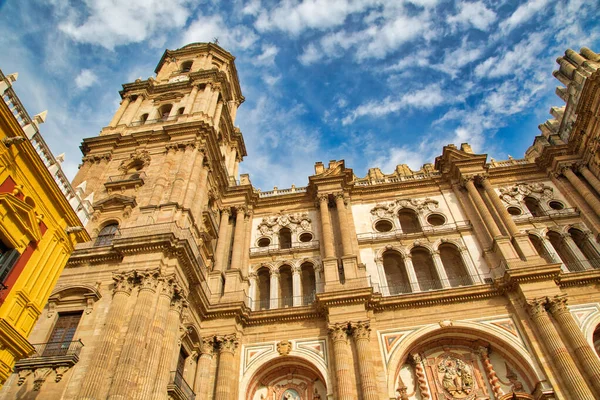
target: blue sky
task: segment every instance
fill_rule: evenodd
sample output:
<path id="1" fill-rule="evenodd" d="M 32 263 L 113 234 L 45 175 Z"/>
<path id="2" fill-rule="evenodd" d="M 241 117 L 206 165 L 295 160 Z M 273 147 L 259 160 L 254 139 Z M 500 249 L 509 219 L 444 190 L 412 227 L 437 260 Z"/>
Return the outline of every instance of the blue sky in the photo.
<path id="1" fill-rule="evenodd" d="M 119 103 L 118 91 L 123 83 L 151 76 L 165 48 L 174 49 L 191 42 L 219 40 L 219 44 L 236 56 L 236 64 L 246 102 L 241 106 L 236 122 L 245 137 L 248 154 L 241 166 L 241 173 L 250 173 L 253 184 L 263 190 L 305 185 L 316 161 L 343 160 L 361 178 L 370 167 L 380 167 L 384 173 L 391 173 L 397 164 L 406 163 L 414 170 L 433 160 L 447 143 L 469 142 L 477 152 L 484 152 L 495 158 L 522 157 L 552 105 L 563 105 L 553 90 L 560 83 L 551 76 L 556 60 L 568 47 L 578 50 L 584 46 L 600 52 L 600 6 L 597 0 L 536 0 L 522 1 L 354 0 L 220 1 L 157 0 L 9 0 L 0 4 L 0 67 L 5 73 L 20 72 L 14 88 L 32 116 L 48 108 L 48 119 L 40 129 L 55 154 L 66 153 L 65 170 L 73 178 L 81 156 L 78 146 L 84 137 L 94 136 L 109 122 Z"/>

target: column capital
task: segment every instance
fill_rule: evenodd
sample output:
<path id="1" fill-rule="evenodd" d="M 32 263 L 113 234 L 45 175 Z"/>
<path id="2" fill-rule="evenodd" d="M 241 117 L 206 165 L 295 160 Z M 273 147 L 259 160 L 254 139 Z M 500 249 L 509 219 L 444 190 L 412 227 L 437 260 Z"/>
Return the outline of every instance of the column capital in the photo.
<path id="1" fill-rule="evenodd" d="M 318 193 L 316 197 L 317 197 L 317 202 L 319 207 L 320 206 L 324 203 L 326 204 L 324 205 L 328 205 L 329 199 L 329 194 Z"/>
<path id="2" fill-rule="evenodd" d="M 545 298 L 536 298 L 532 299 L 526 301 L 527 309 L 529 315 L 533 318 L 537 318 L 542 316 L 546 313 L 545 306 L 547 299 Z"/>
<path id="3" fill-rule="evenodd" d="M 220 354 L 225 353 L 229 353 L 234 354 L 239 344 L 236 334 L 228 334 L 230 335 L 215 336 L 215 340 L 218 345 Z"/>
<path id="4" fill-rule="evenodd" d="M 123 293 L 127 295 L 131 294 L 134 284 L 134 280 L 132 275 L 129 271 L 124 273 L 113 273 L 113 280 L 115 281 L 114 294 Z"/>
<path id="5" fill-rule="evenodd" d="M 160 293 L 161 296 L 165 296 L 171 299 L 174 295 L 178 295 L 180 290 L 180 286 L 174 274 L 167 276 L 162 280 L 162 283 Z"/>
<path id="6" fill-rule="evenodd" d="M 161 272 L 158 268 L 153 270 L 141 271 L 136 271 L 135 273 L 140 287 L 140 291 L 144 290 L 148 290 L 152 292 L 155 292 L 159 284 L 162 280 Z"/>
<path id="7" fill-rule="evenodd" d="M 400 253 L 402 260 L 411 260 L 412 262 L 412 256 L 409 252 L 409 254 Z"/>
<path id="8" fill-rule="evenodd" d="M 473 175 L 468 175 L 470 176 L 462 176 L 460 179 L 460 186 L 467 188 L 466 187 L 469 182 L 470 182 L 474 184 L 475 178 L 477 176 Z"/>
<path id="9" fill-rule="evenodd" d="M 257 278 L 257 273 L 255 272 L 249 272 L 248 274 L 248 278 L 252 280 L 256 280 Z"/>
<path id="10" fill-rule="evenodd" d="M 270 276 L 273 277 L 278 277 L 280 276 L 280 272 L 277 270 L 270 270 Z"/>
<path id="11" fill-rule="evenodd" d="M 483 186 L 487 184 L 487 185 L 491 185 L 489 181 L 489 174 L 487 173 L 481 173 L 476 176 L 476 182 L 481 185 Z"/>
<path id="12" fill-rule="evenodd" d="M 478 354 L 483 357 L 488 357 L 490 353 L 490 351 L 489 346 L 479 346 L 477 349 Z"/>
<path id="13" fill-rule="evenodd" d="M 301 272 L 301 266 L 300 266 L 297 265 L 292 267 L 292 271 L 294 275 L 302 273 Z"/>
<path id="14" fill-rule="evenodd" d="M 247 219 L 251 219 L 253 216 L 253 209 L 252 209 L 248 207 L 247 206 L 245 213 L 245 218 Z"/>
<path id="15" fill-rule="evenodd" d="M 561 175 L 566 176 L 565 174 L 569 171 L 573 172 L 575 171 L 572 171 L 577 169 L 576 165 L 578 164 L 574 163 L 566 163 L 564 164 L 560 164 L 557 169 L 557 173 Z"/>
<path id="16" fill-rule="evenodd" d="M 183 308 L 187 307 L 187 302 L 183 297 L 179 296 L 174 296 L 171 301 L 170 308 L 170 310 L 174 311 L 180 314 L 183 310 Z"/>
<path id="17" fill-rule="evenodd" d="M 201 356 L 202 355 L 206 354 L 212 356 L 214 353 L 215 341 L 215 337 L 208 337 L 202 339 L 199 350 Z"/>
<path id="18" fill-rule="evenodd" d="M 549 298 L 547 303 L 549 311 L 554 315 L 565 312 L 570 312 L 567 303 L 568 299 L 567 295 L 564 294 L 560 295 L 556 295 L 552 298 Z"/>
<path id="19" fill-rule="evenodd" d="M 328 332 L 333 342 L 344 341 L 347 339 L 348 323 L 337 323 L 333 324 L 328 325 Z"/>
<path id="20" fill-rule="evenodd" d="M 241 215 L 239 216 L 244 216 L 248 210 L 246 206 L 244 205 L 237 205 L 232 207 L 235 210 L 236 214 L 236 216 Z"/>
<path id="21" fill-rule="evenodd" d="M 353 336 L 355 340 L 369 340 L 371 331 L 370 325 L 370 321 L 361 321 L 357 322 L 351 322 L 350 324 L 352 336 Z"/>
<path id="22" fill-rule="evenodd" d="M 231 209 L 227 207 L 228 208 L 224 208 L 220 210 L 222 215 L 224 214 L 228 215 L 228 216 L 232 214 Z"/>
<path id="23" fill-rule="evenodd" d="M 333 196 L 336 201 L 341 200 L 345 200 L 344 192 L 342 191 L 337 191 L 332 193 Z"/>
<path id="24" fill-rule="evenodd" d="M 414 353 L 409 355 L 409 359 L 412 364 L 415 365 L 421 364 L 423 361 L 423 360 L 422 356 L 418 353 Z"/>

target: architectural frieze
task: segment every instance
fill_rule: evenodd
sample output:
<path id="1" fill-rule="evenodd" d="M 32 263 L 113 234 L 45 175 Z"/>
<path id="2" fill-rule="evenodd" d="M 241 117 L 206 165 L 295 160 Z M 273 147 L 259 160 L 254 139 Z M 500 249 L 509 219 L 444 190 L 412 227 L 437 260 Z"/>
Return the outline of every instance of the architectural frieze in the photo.
<path id="1" fill-rule="evenodd" d="M 554 189 L 551 187 L 540 182 L 535 182 L 531 183 L 521 183 L 508 187 L 499 188 L 500 193 L 499 197 L 507 204 L 517 204 L 523 201 L 526 196 L 531 196 L 541 200 L 544 199 L 550 199 L 554 197 Z"/>

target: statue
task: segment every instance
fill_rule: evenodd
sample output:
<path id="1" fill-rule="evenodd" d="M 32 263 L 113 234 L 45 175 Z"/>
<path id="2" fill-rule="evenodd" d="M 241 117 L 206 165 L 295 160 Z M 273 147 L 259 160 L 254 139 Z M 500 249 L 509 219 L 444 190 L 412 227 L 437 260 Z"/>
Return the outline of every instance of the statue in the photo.
<path id="1" fill-rule="evenodd" d="M 442 376 L 442 385 L 445 390 L 456 399 L 466 398 L 473 391 L 473 378 L 469 366 L 461 360 L 455 357 L 447 356 L 438 366 L 438 371 Z"/>

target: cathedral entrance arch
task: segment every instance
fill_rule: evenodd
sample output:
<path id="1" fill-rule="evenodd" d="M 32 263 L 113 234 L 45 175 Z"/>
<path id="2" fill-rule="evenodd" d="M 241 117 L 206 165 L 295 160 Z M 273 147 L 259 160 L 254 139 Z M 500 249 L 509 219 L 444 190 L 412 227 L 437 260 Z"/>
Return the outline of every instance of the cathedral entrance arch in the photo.
<path id="1" fill-rule="evenodd" d="M 503 400 L 506 398 L 529 399 L 537 384 L 546 379 L 524 346 L 474 322 L 454 322 L 444 326 L 439 325 L 424 327 L 408 334 L 390 355 L 388 366 L 388 388 L 390 396 L 402 400 L 421 398 L 431 398 L 448 400 L 461 399 L 470 400 L 494 398 Z"/>
<path id="2" fill-rule="evenodd" d="M 319 369 L 310 362 L 302 358 L 294 356 L 282 356 L 273 359 L 262 365 L 252 376 L 246 390 L 245 400 L 325 400 L 327 392 L 326 382 Z"/>

